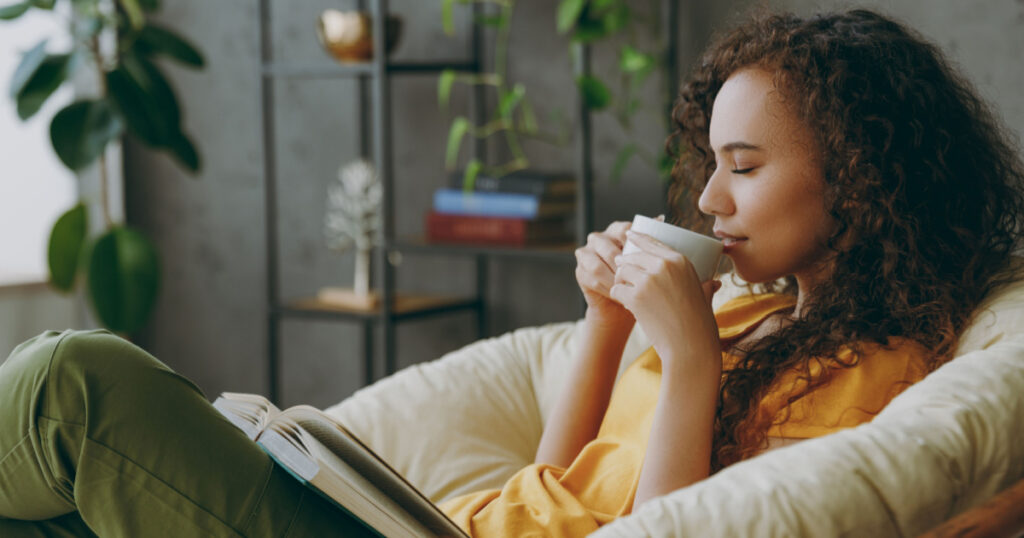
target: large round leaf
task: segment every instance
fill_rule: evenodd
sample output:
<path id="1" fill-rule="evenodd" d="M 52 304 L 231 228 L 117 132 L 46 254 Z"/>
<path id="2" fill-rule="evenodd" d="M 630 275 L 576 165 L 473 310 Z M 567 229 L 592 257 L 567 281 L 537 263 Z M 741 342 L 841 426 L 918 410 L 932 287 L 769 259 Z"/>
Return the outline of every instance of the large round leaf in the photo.
<path id="1" fill-rule="evenodd" d="M 18 66 L 11 77 L 9 89 L 9 94 L 12 98 L 16 98 L 17 96 L 39 68 L 47 57 L 46 50 L 47 40 L 43 40 L 35 46 L 24 53 Z"/>
<path id="2" fill-rule="evenodd" d="M 88 269 L 89 295 L 96 314 L 103 325 L 115 332 L 130 334 L 141 328 L 148 319 L 154 306 L 159 287 L 159 263 L 156 249 L 146 237 L 134 229 L 119 226 L 113 228 L 97 239 L 89 255 Z"/>
<path id="3" fill-rule="evenodd" d="M 26 1 L 24 2 L 18 3 L 11 5 L 0 7 L 0 20 L 12 20 L 17 18 L 24 14 L 32 5 Z"/>
<path id="4" fill-rule="evenodd" d="M 51 141 L 55 151 L 64 164 L 73 170 L 80 170 L 94 161 L 102 152 L 108 143 L 122 133 L 123 125 L 108 101 L 101 99 L 75 102 L 61 110 L 52 120 L 50 128 Z"/>
<path id="5" fill-rule="evenodd" d="M 51 284 L 60 291 L 69 292 L 73 288 L 87 231 L 87 211 L 85 205 L 80 203 L 63 214 L 56 222 L 51 232 L 48 247 L 48 261 Z"/>
<path id="6" fill-rule="evenodd" d="M 202 68 L 205 62 L 202 56 L 195 47 L 173 32 L 164 28 L 150 24 L 141 29 L 137 38 L 137 46 L 145 52 L 165 55 L 186 66 Z"/>
<path id="7" fill-rule="evenodd" d="M 166 111 L 157 104 L 150 95 L 124 67 L 120 67 L 106 74 L 107 84 L 111 97 L 123 116 L 131 133 L 147 144 L 154 147 L 165 147 L 171 140 L 175 127 L 169 123 Z"/>
<path id="8" fill-rule="evenodd" d="M 72 74 L 78 57 L 70 54 L 48 55 L 24 85 L 16 96 L 18 117 L 23 120 L 29 119 L 39 111 L 45 102 L 65 81 Z"/>

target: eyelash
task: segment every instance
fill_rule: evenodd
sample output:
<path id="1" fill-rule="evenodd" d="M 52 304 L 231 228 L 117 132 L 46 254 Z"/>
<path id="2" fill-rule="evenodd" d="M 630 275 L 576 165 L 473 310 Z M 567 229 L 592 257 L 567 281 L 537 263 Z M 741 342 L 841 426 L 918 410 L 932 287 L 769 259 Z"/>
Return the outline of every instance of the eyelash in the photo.
<path id="1" fill-rule="evenodd" d="M 735 169 L 731 170 L 732 173 L 737 174 L 746 174 L 750 172 L 755 168 L 752 167 L 748 167 L 750 168 L 739 169 Z"/>

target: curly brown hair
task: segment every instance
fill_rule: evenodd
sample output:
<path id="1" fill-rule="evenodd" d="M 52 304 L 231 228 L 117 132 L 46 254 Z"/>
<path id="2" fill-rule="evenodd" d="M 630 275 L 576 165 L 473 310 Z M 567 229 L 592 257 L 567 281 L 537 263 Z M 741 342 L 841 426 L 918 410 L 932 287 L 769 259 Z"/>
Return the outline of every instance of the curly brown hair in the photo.
<path id="1" fill-rule="evenodd" d="M 772 71 L 775 84 L 800 119 L 812 128 L 823 163 L 826 209 L 839 225 L 826 244 L 835 258 L 835 268 L 828 279 L 807 292 L 807 303 L 799 320 L 752 345 L 735 368 L 724 374 L 716 420 L 712 468 L 716 470 L 764 449 L 768 426 L 753 411 L 781 372 L 795 369 L 809 383 L 803 392 L 789 396 L 790 403 L 824 383 L 810 366 L 849 367 L 857 364 L 862 343 L 887 344 L 892 337 L 909 338 L 931 351 L 928 368 L 933 370 L 950 358 L 972 312 L 987 293 L 1011 279 L 1010 256 L 1019 244 L 1024 204 L 1019 185 L 1024 184 L 1024 167 L 1009 137 L 964 77 L 951 68 L 938 48 L 905 26 L 870 10 L 854 10 L 802 18 L 790 14 L 761 16 L 722 36 L 711 46 L 690 81 L 683 86 L 672 114 L 676 127 L 666 146 L 676 159 L 669 199 L 674 221 L 691 226 L 701 218 L 695 203 L 716 165 L 708 137 L 713 101 L 726 79 L 740 68 L 755 67 Z M 844 348 L 854 352 L 842 360 L 836 355 Z M 784 291 L 792 292 L 796 283 L 790 278 Z"/>

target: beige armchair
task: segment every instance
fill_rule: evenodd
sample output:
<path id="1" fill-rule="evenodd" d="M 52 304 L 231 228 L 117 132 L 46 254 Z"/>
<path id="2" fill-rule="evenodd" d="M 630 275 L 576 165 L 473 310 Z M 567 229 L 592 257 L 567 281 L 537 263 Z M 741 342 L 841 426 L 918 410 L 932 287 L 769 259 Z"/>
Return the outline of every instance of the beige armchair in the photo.
<path id="1" fill-rule="evenodd" d="M 593 536 L 915 536 L 985 501 L 1024 476 L 1024 279 L 984 303 L 960 343 L 956 358 L 901 394 L 869 424 L 775 450 L 727 468 L 708 479 L 646 503 L 637 512 L 602 528 Z M 565 379 L 578 335 L 579 321 L 523 329 L 469 345 L 433 361 L 411 367 L 362 390 L 327 411 L 338 417 L 429 497 L 438 501 L 475 490 L 499 487 L 517 470 L 532 462 L 543 428 Z M 620 372 L 649 345 L 639 328 L 629 338 Z M 716 298 L 717 304 L 746 291 L 728 278 Z"/>

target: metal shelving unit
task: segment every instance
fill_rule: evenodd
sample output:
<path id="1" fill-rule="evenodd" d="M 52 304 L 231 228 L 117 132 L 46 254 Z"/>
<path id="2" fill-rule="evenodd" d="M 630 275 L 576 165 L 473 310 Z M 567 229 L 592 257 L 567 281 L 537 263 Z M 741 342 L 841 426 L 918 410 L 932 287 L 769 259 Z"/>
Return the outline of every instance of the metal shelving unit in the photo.
<path id="1" fill-rule="evenodd" d="M 396 324 L 408 320 L 456 312 L 475 311 L 478 336 L 487 337 L 486 295 L 488 287 L 488 262 L 492 257 L 571 262 L 576 244 L 526 248 L 509 248 L 485 246 L 440 245 L 417 239 L 396 238 L 394 223 L 394 183 L 392 162 L 390 77 L 396 76 L 439 73 L 445 69 L 482 72 L 482 37 L 479 25 L 472 24 L 471 61 L 427 63 L 390 63 L 384 54 L 376 54 L 371 62 L 345 65 L 328 61 L 297 64 L 275 62 L 272 49 L 270 0 L 260 0 L 261 68 L 259 82 L 261 90 L 266 213 L 267 285 L 267 313 L 269 398 L 277 403 L 281 394 L 279 325 L 283 318 L 329 319 L 362 324 L 363 334 L 364 381 L 368 384 L 396 370 Z M 277 179 L 276 172 L 274 105 L 274 82 L 281 79 L 342 78 L 359 78 L 361 155 L 370 156 L 383 182 L 383 247 L 375 249 L 373 258 L 375 285 L 381 296 L 380 307 L 374 310 L 351 309 L 325 304 L 310 298 L 283 300 L 279 295 Z M 439 254 L 474 258 L 476 272 L 475 295 L 471 297 L 446 297 L 397 293 L 395 289 L 395 268 L 389 260 L 396 253 Z M 575 228 L 579 243 L 593 227 L 592 146 L 589 110 L 581 102 L 577 166 L 577 206 Z M 371 12 L 375 51 L 385 50 L 385 27 L 383 14 L 388 13 L 388 0 L 362 0 L 358 8 Z M 590 56 L 586 47 L 578 46 L 575 73 L 583 76 L 590 73 Z M 484 97 L 480 86 L 473 89 L 472 118 L 477 122 L 484 117 Z M 379 358 L 374 343 L 374 326 L 382 328 Z M 675 21 L 676 1 L 668 0 L 670 19 Z M 675 50 L 675 31 L 669 30 L 670 50 Z M 483 142 L 476 140 L 475 150 L 478 155 L 483 153 Z M 474 3 L 474 18 L 480 15 L 480 5 Z"/>

